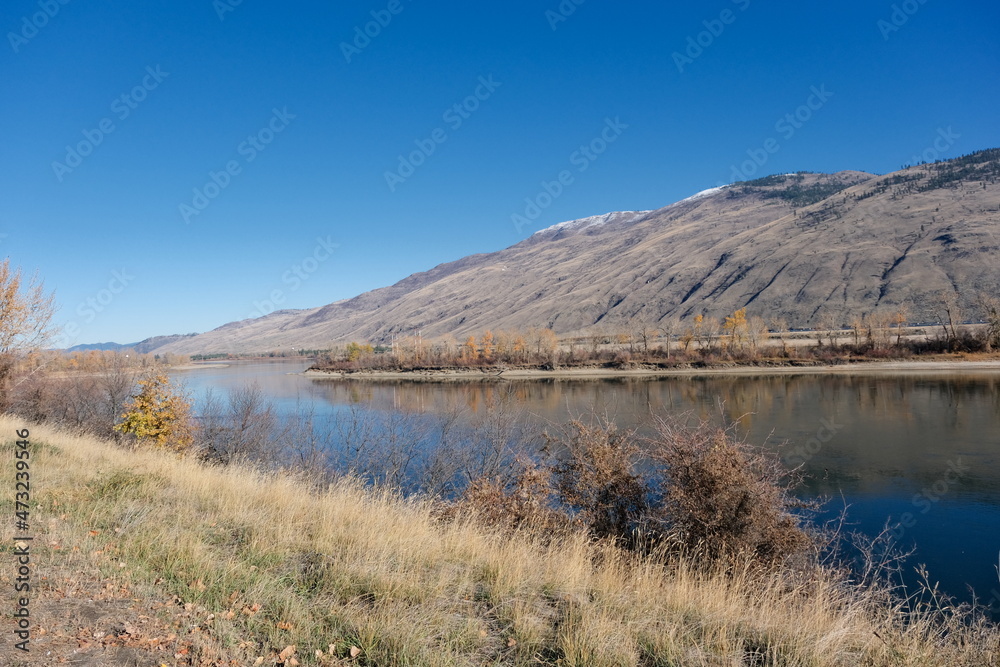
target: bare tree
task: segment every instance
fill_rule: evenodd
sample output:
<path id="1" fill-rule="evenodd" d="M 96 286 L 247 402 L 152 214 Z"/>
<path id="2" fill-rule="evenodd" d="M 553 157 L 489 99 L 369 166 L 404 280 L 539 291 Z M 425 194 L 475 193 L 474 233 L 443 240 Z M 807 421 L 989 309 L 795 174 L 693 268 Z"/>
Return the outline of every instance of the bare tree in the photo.
<path id="1" fill-rule="evenodd" d="M 855 315 L 851 320 L 850 324 L 854 341 L 855 349 L 860 346 L 862 332 L 865 330 L 865 321 L 863 317 Z"/>
<path id="2" fill-rule="evenodd" d="M 865 320 L 867 331 L 867 342 L 875 349 L 883 349 L 889 346 L 891 337 L 890 330 L 890 324 L 892 320 L 890 315 L 881 311 L 874 311 L 866 316 Z"/>
<path id="3" fill-rule="evenodd" d="M 835 317 L 831 312 L 825 311 L 821 316 L 819 320 L 819 330 L 816 335 L 821 345 L 822 344 L 823 332 L 827 334 L 829 346 L 833 348 L 836 344 L 836 330 L 839 326 Z"/>
<path id="4" fill-rule="evenodd" d="M 757 316 L 752 316 L 748 319 L 747 326 L 747 337 L 751 348 L 751 352 L 754 357 L 758 355 L 763 341 L 766 339 L 768 332 L 767 322 L 761 317 Z"/>
<path id="5" fill-rule="evenodd" d="M 977 296 L 978 305 L 981 311 L 986 320 L 985 345 L 987 350 L 989 351 L 995 348 L 1000 348 L 1000 298 L 982 293 Z"/>
<path id="6" fill-rule="evenodd" d="M 668 360 L 670 357 L 673 336 L 678 325 L 677 321 L 672 317 L 668 317 L 661 320 L 659 324 L 660 331 L 665 340 L 665 348 Z"/>
<path id="7" fill-rule="evenodd" d="M 903 329 L 908 320 L 909 312 L 906 305 L 900 305 L 892 316 L 892 322 L 896 327 L 896 344 L 898 348 L 902 343 L 902 335 Z"/>
<path id="8" fill-rule="evenodd" d="M 655 340 L 659 333 L 658 327 L 646 321 L 640 321 L 636 327 L 636 336 L 641 343 L 644 355 L 648 355 L 651 341 Z"/>
<path id="9" fill-rule="evenodd" d="M 99 363 L 99 370 L 96 375 L 96 384 L 100 391 L 103 399 L 101 403 L 102 413 L 98 419 L 102 428 L 109 435 L 113 434 L 117 439 L 121 435 L 112 428 L 119 417 L 124 412 L 125 404 L 132 395 L 143 372 L 137 359 L 131 355 L 127 355 L 119 353 L 102 354 Z"/>
<path id="10" fill-rule="evenodd" d="M 715 317 L 705 317 L 702 321 L 700 326 L 699 345 L 700 350 L 706 354 L 713 351 L 720 335 L 721 327 L 720 321 Z"/>
<path id="11" fill-rule="evenodd" d="M 788 357 L 788 352 L 787 343 L 785 337 L 789 327 L 787 321 L 783 318 L 775 317 L 770 320 L 770 330 L 777 335 L 781 344 L 783 356 Z"/>
<path id="12" fill-rule="evenodd" d="M 952 291 L 942 293 L 942 303 L 944 310 L 944 320 L 948 323 L 945 327 L 946 335 L 949 341 L 954 342 L 959 340 L 959 333 L 957 327 L 962 318 L 961 308 L 957 292 Z"/>
<path id="13" fill-rule="evenodd" d="M 279 444 L 276 437 L 278 422 L 273 406 L 265 397 L 263 391 L 257 383 L 251 383 L 229 391 L 225 406 L 211 391 L 203 402 L 201 413 L 199 434 L 203 449 L 203 455 L 206 459 L 224 464 L 229 464 L 241 460 L 273 463 L 278 454 Z"/>

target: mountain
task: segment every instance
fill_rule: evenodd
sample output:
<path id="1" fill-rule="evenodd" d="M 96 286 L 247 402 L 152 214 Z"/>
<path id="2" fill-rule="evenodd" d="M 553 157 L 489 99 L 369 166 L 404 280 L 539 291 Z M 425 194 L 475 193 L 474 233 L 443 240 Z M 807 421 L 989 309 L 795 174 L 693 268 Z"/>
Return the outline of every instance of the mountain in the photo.
<path id="1" fill-rule="evenodd" d="M 260 351 L 291 347 L 320 348 L 349 340 L 387 342 L 393 335 L 419 333 L 426 337 L 478 334 L 485 330 L 547 326 L 562 334 L 582 333 L 597 325 L 612 330 L 631 321 L 685 320 L 700 312 L 720 317 L 746 306 L 751 314 L 785 318 L 792 327 L 809 327 L 827 320 L 842 323 L 876 309 L 907 308 L 911 321 L 939 320 L 943 299 L 954 296 L 969 307 L 978 291 L 1000 294 L 1000 148 L 948 161 L 912 166 L 884 176 L 855 171 L 783 174 L 712 189 L 654 211 L 618 212 L 553 225 L 502 251 L 473 255 L 410 276 L 393 285 L 313 309 L 280 311 L 261 318 L 230 323 L 204 334 L 168 343 L 157 350 L 182 353 Z"/>
<path id="2" fill-rule="evenodd" d="M 79 344 L 71 347 L 66 350 L 68 352 L 105 351 L 119 351 L 131 348 L 134 345 L 128 344 L 121 344 L 113 342 L 103 342 L 105 343 L 83 344 Z"/>
<path id="3" fill-rule="evenodd" d="M 124 344 L 120 344 L 112 342 L 89 344 L 81 344 L 68 348 L 66 352 L 74 352 L 98 350 L 99 351 L 120 351 L 131 349 L 141 354 L 149 353 L 169 344 L 194 337 L 198 334 L 186 334 L 184 335 L 172 335 L 151 337 L 136 343 Z"/>

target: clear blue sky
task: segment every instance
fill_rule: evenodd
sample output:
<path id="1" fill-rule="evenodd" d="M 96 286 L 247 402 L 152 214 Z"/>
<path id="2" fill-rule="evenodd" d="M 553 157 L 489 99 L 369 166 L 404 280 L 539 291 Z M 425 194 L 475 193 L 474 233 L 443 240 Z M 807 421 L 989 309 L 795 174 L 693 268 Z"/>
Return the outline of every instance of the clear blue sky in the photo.
<path id="1" fill-rule="evenodd" d="M 152 335 L 204 331 L 259 311 L 276 294 L 284 307 L 312 307 L 351 296 L 467 254 L 498 250 L 556 222 L 612 211 L 656 208 L 727 181 L 754 154 L 765 163 L 746 176 L 793 171 L 894 170 L 924 151 L 945 158 L 1000 144 L 1000 9 L 995 2 L 912 0 L 900 3 L 852 0 L 824 3 L 723 0 L 687 3 L 615 3 L 592 0 L 532 2 L 466 3 L 418 0 L 274 3 L 253 0 L 152 0 L 148 1 L 6 0 L 0 12 L 0 128 L 0 255 L 42 276 L 58 297 L 60 323 L 76 325 L 67 343 L 132 342 Z M 526 197 L 539 202 L 538 216 L 516 226 L 511 215 L 526 213 Z M 566 183 L 550 202 L 542 185 L 566 171 Z M 418 150 L 413 173 L 399 161 Z"/>

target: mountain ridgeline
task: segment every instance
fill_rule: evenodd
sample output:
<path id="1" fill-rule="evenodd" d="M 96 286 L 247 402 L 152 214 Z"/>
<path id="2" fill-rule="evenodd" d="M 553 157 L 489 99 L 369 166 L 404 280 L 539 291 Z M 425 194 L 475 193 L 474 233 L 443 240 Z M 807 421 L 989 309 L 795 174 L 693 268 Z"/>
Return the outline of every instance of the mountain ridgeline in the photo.
<path id="1" fill-rule="evenodd" d="M 844 323 L 874 311 L 905 308 L 911 321 L 940 321 L 946 300 L 957 300 L 970 314 L 977 293 L 1000 294 L 1000 149 L 991 149 L 948 161 L 914 166 L 883 176 L 854 171 L 776 175 L 713 189 L 654 211 L 620 212 L 555 225 L 501 251 L 469 256 L 410 276 L 396 284 L 313 309 L 282 311 L 260 318 L 231 323 L 204 334 L 173 340 L 155 350 L 179 353 L 248 352 L 294 347 L 321 348 L 351 340 L 381 342 L 420 331 L 425 338 L 451 334 L 458 338 L 488 330 L 550 327 L 562 336 L 583 333 L 602 326 L 611 331 L 636 322 L 651 324 L 687 320 L 700 313 L 721 317 L 741 308 L 765 318 L 783 318 L 792 328 Z"/>

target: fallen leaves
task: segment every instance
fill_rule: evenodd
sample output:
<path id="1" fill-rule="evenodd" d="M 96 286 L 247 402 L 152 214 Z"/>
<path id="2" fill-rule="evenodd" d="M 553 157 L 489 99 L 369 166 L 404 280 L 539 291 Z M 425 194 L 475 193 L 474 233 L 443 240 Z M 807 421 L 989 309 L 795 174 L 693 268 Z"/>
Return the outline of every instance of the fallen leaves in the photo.
<path id="1" fill-rule="evenodd" d="M 295 667 L 300 664 L 294 657 L 296 650 L 296 645 L 289 645 L 279 653 L 278 658 L 285 667 Z"/>

